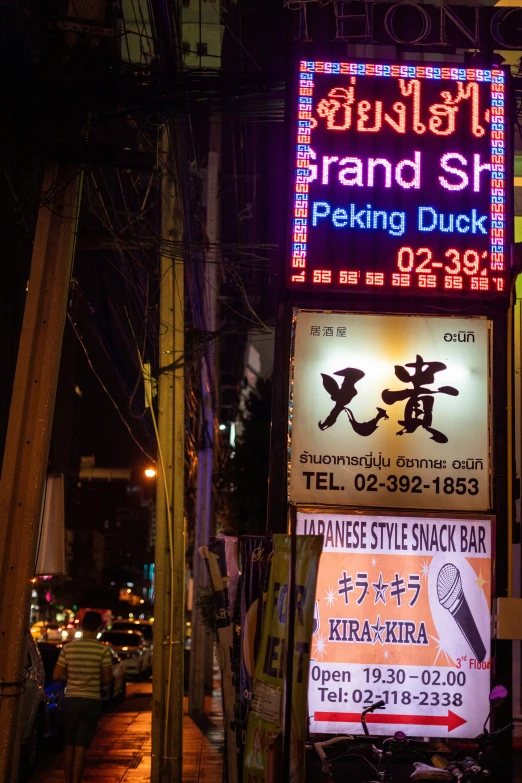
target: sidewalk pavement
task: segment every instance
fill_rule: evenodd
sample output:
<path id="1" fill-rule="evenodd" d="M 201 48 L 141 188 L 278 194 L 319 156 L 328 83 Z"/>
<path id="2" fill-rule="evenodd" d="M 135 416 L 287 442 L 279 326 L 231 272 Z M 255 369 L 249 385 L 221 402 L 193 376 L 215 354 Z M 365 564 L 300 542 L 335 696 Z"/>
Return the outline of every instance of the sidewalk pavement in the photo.
<path id="1" fill-rule="evenodd" d="M 95 738 L 88 753 L 84 778 L 85 783 L 144 783 L 150 781 L 151 761 L 151 715 L 152 700 L 150 683 L 137 683 L 128 685 L 128 697 L 120 707 L 104 716 L 100 721 Z M 206 701 L 206 716 L 197 724 L 186 714 L 188 700 L 184 699 L 183 738 L 183 783 L 221 783 L 223 757 L 222 750 L 223 736 L 220 692 L 214 691 L 213 696 Z M 63 753 L 59 753 L 42 766 L 40 771 L 32 777 L 30 783 L 64 783 Z"/>

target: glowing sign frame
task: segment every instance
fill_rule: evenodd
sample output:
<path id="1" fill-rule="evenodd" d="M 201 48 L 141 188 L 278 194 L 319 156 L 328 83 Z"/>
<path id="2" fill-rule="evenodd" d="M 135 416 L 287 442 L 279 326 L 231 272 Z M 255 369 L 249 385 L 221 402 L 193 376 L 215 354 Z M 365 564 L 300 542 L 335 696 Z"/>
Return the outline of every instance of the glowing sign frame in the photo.
<path id="1" fill-rule="evenodd" d="M 480 733 L 482 716 L 488 709 L 488 694 L 491 688 L 491 604 L 495 595 L 492 577 L 496 520 L 493 516 L 447 517 L 403 513 L 352 512 L 344 509 L 297 506 L 297 534 L 324 535 L 323 552 L 319 565 L 310 668 L 308 702 L 311 734 L 361 734 L 360 714 L 366 698 L 385 701 L 388 709 L 371 721 L 370 734 L 390 735 L 386 717 L 390 712 L 410 736 L 471 738 Z M 472 624 L 483 642 L 483 655 L 475 653 L 454 614 L 438 599 L 437 576 L 448 562 L 464 576 L 460 587 L 470 597 Z M 428 631 L 425 645 L 417 638 L 403 636 L 401 621 L 414 623 L 417 631 L 422 622 L 437 628 Z M 453 531 L 454 543 L 446 546 L 438 533 Z M 481 547 L 469 547 L 469 541 L 481 536 Z M 428 530 L 434 538 L 424 550 Z M 393 532 L 392 536 L 382 534 L 383 529 Z"/>
<path id="2" fill-rule="evenodd" d="M 510 202 L 506 182 L 509 163 L 508 135 L 506 125 L 506 72 L 500 68 L 484 69 L 454 66 L 393 64 L 356 62 L 333 62 L 314 60 L 300 60 L 299 65 L 295 122 L 297 127 L 291 210 L 291 232 L 287 284 L 290 288 L 354 291 L 399 290 L 411 293 L 446 293 L 470 296 L 493 294 L 497 297 L 508 292 L 508 243 L 511 234 L 508 222 L 508 206 Z M 383 272 L 356 270 L 339 271 L 339 281 L 332 280 L 332 270 L 314 269 L 312 280 L 307 278 L 308 234 L 311 218 L 311 205 L 308 197 L 309 189 L 313 95 L 317 75 L 385 77 L 400 79 L 434 80 L 460 82 L 465 84 L 490 83 L 490 156 L 489 247 L 489 271 L 498 276 L 489 278 L 468 271 L 469 287 L 463 290 L 463 276 L 456 277 L 454 272 L 445 274 L 442 287 L 437 285 L 437 277 L 432 274 L 418 274 L 413 286 L 399 268 L 392 275 L 391 285 L 386 284 Z M 419 254 L 427 248 L 402 247 L 399 252 Z"/>

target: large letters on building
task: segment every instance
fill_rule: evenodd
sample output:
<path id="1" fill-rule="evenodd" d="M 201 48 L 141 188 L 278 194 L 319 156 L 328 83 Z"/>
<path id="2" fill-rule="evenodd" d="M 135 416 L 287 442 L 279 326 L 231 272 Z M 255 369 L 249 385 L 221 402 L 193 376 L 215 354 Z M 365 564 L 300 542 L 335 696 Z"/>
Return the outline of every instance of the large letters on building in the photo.
<path id="1" fill-rule="evenodd" d="M 344 0 L 284 0 L 284 4 L 292 14 L 293 29 L 289 33 L 289 38 L 308 43 L 333 41 L 354 44 L 377 44 L 385 46 L 399 45 L 409 51 L 447 51 L 449 55 L 457 48 L 487 51 L 500 50 L 520 50 L 522 46 L 520 31 L 522 23 L 522 9 L 518 7 L 491 7 L 475 5 L 442 5 L 435 3 L 420 5 L 408 1 L 395 3 L 363 2 Z"/>

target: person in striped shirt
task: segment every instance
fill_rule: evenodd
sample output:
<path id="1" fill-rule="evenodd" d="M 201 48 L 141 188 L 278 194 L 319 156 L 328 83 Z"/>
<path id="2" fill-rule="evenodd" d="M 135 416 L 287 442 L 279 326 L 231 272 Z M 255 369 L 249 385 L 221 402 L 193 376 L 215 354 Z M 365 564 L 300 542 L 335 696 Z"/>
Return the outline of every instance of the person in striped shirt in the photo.
<path id="1" fill-rule="evenodd" d="M 64 710 L 65 752 L 65 783 L 80 783 L 83 776 L 86 753 L 92 741 L 101 712 L 101 688 L 111 682 L 112 676 L 111 654 L 109 648 L 96 639 L 102 627 L 102 617 L 98 612 L 86 611 L 81 624 L 83 634 L 82 638 L 70 642 L 62 648 L 53 673 L 54 679 L 66 680 Z"/>

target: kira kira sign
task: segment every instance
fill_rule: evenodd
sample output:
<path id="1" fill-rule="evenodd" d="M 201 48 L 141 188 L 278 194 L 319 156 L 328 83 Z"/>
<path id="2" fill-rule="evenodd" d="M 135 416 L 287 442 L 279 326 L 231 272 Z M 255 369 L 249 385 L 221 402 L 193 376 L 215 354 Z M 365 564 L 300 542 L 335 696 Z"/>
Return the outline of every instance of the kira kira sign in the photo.
<path id="1" fill-rule="evenodd" d="M 293 367 L 289 413 L 289 501 L 296 504 L 425 509 L 486 510 L 490 509 L 489 440 L 489 356 L 490 328 L 486 318 L 450 318 L 314 312 L 295 309 L 294 314 Z"/>
<path id="2" fill-rule="evenodd" d="M 361 292 L 391 290 L 418 293 L 441 292 L 474 298 L 507 294 L 507 250 L 509 239 L 508 156 L 509 103 L 506 92 L 506 74 L 503 70 L 397 63 L 330 62 L 310 60 L 294 64 L 296 91 L 293 126 L 295 151 L 292 167 L 291 235 L 288 277 L 290 287 Z"/>
<path id="3" fill-rule="evenodd" d="M 487 712 L 490 681 L 491 543 L 491 520 L 385 516 L 301 511 L 297 512 L 297 533 L 325 536 L 317 580 L 309 684 L 310 730 L 322 733 L 361 733 L 360 714 L 363 708 L 382 699 L 387 707 L 368 717 L 371 734 L 391 734 L 390 725 L 403 728 L 410 736 L 473 737 L 480 733 Z"/>

